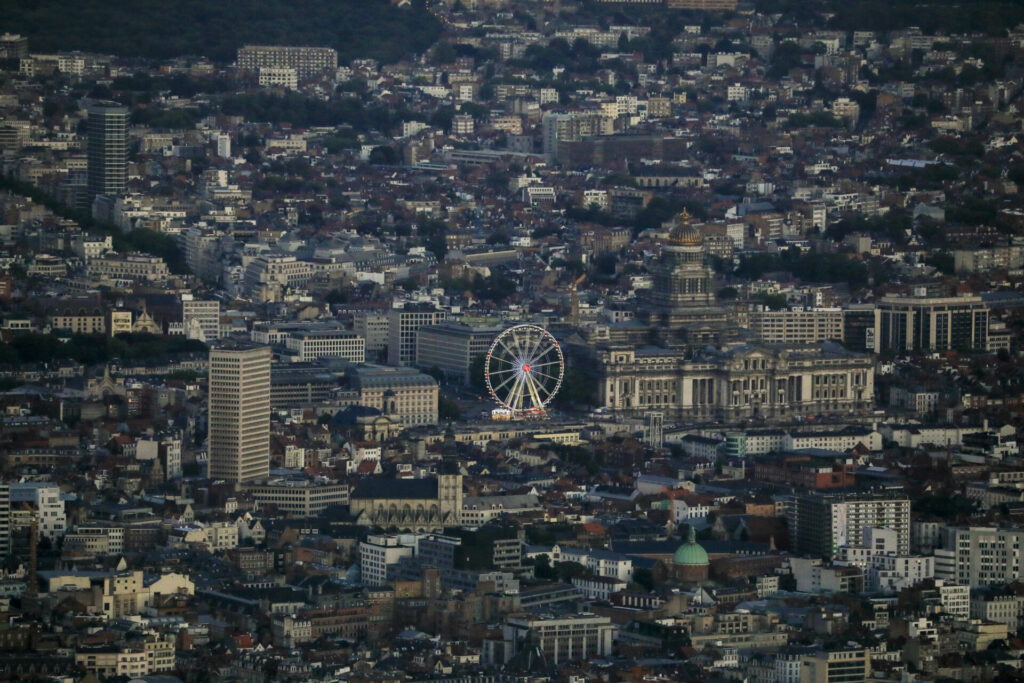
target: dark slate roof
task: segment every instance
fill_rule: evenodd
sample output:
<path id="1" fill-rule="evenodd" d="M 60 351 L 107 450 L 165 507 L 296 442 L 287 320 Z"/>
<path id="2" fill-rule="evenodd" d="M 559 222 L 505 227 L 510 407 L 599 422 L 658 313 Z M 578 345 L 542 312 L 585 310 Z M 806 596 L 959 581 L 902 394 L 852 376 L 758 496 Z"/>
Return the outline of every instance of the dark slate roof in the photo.
<path id="1" fill-rule="evenodd" d="M 672 554 L 684 541 L 678 538 L 674 538 L 663 541 L 612 541 L 612 547 L 613 551 L 629 556 L 641 555 Z M 698 540 L 698 544 L 710 554 L 747 555 L 758 555 L 770 553 L 770 548 L 768 544 L 745 541 L 732 541 Z"/>
<path id="2" fill-rule="evenodd" d="M 766 554 L 770 552 L 770 546 L 767 544 L 748 541 L 728 541 L 702 540 L 698 543 L 710 554 L 728 554 L 755 555 Z"/>
<path id="3" fill-rule="evenodd" d="M 380 410 L 368 406 L 354 405 L 337 412 L 331 419 L 332 423 L 338 425 L 355 425 L 358 417 L 370 417 L 382 414 Z"/>
<path id="4" fill-rule="evenodd" d="M 671 555 L 684 542 L 679 539 L 670 539 L 662 541 L 625 541 L 613 540 L 612 545 L 613 550 L 627 555 L 638 554 L 644 555 L 651 554 L 662 554 Z"/>
<path id="5" fill-rule="evenodd" d="M 438 484 L 436 479 L 404 479 L 366 478 L 359 482 L 350 495 L 350 499 L 436 499 L 438 495 Z"/>

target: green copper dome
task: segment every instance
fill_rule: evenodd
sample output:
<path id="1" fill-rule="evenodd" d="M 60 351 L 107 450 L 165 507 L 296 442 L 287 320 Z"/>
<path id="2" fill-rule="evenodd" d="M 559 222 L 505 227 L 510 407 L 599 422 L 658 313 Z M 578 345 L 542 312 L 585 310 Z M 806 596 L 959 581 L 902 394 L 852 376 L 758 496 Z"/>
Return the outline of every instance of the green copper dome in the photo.
<path id="1" fill-rule="evenodd" d="M 687 542 L 681 545 L 675 552 L 673 558 L 673 563 L 677 565 L 697 565 L 701 566 L 710 564 L 707 552 L 696 542 L 695 529 L 692 525 L 689 528 L 688 538 Z"/>

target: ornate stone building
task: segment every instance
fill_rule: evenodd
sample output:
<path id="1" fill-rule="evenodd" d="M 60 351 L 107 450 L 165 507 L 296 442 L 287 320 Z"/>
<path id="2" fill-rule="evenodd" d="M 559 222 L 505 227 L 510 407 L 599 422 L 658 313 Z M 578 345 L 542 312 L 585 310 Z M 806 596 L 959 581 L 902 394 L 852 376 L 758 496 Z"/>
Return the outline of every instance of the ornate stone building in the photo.
<path id="1" fill-rule="evenodd" d="M 394 479 L 366 478 L 359 482 L 349 495 L 350 512 L 357 524 L 413 532 L 441 531 L 447 526 L 459 525 L 462 506 L 462 474 L 442 474 L 433 479 Z"/>
<path id="2" fill-rule="evenodd" d="M 661 255 L 652 268 L 653 286 L 639 302 L 637 318 L 651 326 L 659 342 L 666 346 L 715 343 L 724 339 L 728 328 L 726 310 L 716 306 L 712 280 L 713 274 L 708 262 L 703 236 L 693 225 L 689 215 L 683 211 L 662 247 Z"/>
<path id="3" fill-rule="evenodd" d="M 636 318 L 647 326 L 632 325 L 632 334 L 607 335 L 606 341 L 596 341 L 600 406 L 616 412 L 639 416 L 655 410 L 671 420 L 735 422 L 750 419 L 784 420 L 806 415 L 843 414 L 873 407 L 874 371 L 870 355 L 851 352 L 830 341 L 807 344 L 756 344 L 739 342 L 741 328 L 715 300 L 712 270 L 708 264 L 704 239 L 684 211 L 671 230 L 652 269 L 653 289 L 640 294 Z"/>
<path id="4" fill-rule="evenodd" d="M 807 415 L 846 413 L 871 408 L 874 394 L 874 370 L 870 355 L 851 352 L 831 342 L 798 346 L 727 344 L 718 349 L 709 347 L 693 353 L 657 348 L 610 345 L 598 351 L 601 376 L 599 390 L 601 406 L 611 410 L 638 415 L 654 410 L 664 412 L 667 418 L 732 421 L 754 418 L 781 419 Z"/>

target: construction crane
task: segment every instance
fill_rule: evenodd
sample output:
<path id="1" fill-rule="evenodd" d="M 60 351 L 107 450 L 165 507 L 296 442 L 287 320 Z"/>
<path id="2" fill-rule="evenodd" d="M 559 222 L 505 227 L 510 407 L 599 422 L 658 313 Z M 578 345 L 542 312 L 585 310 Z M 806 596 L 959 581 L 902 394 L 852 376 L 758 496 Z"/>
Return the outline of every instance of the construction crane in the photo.
<path id="1" fill-rule="evenodd" d="M 570 305 L 571 309 L 570 316 L 570 321 L 573 326 L 579 326 L 580 322 L 579 299 L 578 289 L 579 285 L 583 283 L 586 278 L 586 273 L 578 277 L 570 286 Z"/>

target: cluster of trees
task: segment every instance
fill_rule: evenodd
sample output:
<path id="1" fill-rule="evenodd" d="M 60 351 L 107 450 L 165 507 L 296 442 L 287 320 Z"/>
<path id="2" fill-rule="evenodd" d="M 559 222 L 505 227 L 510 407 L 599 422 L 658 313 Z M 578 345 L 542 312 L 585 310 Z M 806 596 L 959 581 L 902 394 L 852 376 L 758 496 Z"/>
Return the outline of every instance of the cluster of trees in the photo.
<path id="1" fill-rule="evenodd" d="M 539 72 L 550 73 L 554 67 L 563 67 L 573 73 L 593 73 L 604 66 L 600 61 L 601 50 L 584 39 L 577 39 L 570 45 L 565 39 L 557 38 L 552 40 L 546 45 L 532 45 L 527 48 L 520 64 Z"/>
<path id="2" fill-rule="evenodd" d="M 588 447 L 580 446 L 555 445 L 551 448 L 555 453 L 563 462 L 580 467 L 586 470 L 589 475 L 596 475 L 604 465 L 604 460 L 602 454 Z"/>
<path id="3" fill-rule="evenodd" d="M 191 272 L 185 261 L 183 250 L 179 249 L 174 237 L 165 233 L 159 232 L 144 228 L 133 230 L 120 238 L 119 233 L 115 233 L 115 247 L 119 250 L 136 251 L 150 254 L 162 258 L 167 264 L 170 271 L 176 274 L 185 274 Z"/>
<path id="4" fill-rule="evenodd" d="M 801 28 L 820 24 L 821 17 L 828 17 L 827 27 L 844 31 L 869 30 L 886 32 L 917 26 L 926 34 L 945 33 L 958 34 L 983 32 L 992 35 L 1004 36 L 1007 27 L 1024 22 L 1024 6 L 1015 0 L 975 0 L 969 4 L 969 11 L 964 11 L 966 6 L 959 0 L 863 0 L 859 2 L 844 0 L 826 0 L 811 4 L 803 0 L 755 0 L 754 5 L 759 12 L 784 15 L 784 23 Z"/>
<path id="5" fill-rule="evenodd" d="M 567 360 L 562 385 L 554 400 L 555 404 L 560 407 L 577 408 L 595 406 L 597 402 L 598 377 L 596 372 L 597 364 L 584 362 L 574 359 Z"/>
<path id="6" fill-rule="evenodd" d="M 852 290 L 860 289 L 868 284 L 869 274 L 867 266 L 862 262 L 845 255 L 813 252 L 801 254 L 798 250 L 792 249 L 776 254 L 757 254 L 741 257 L 739 265 L 735 271 L 736 275 L 751 280 L 760 279 L 764 274 L 777 271 L 787 271 L 806 282 L 824 283 L 847 282 Z"/>
<path id="7" fill-rule="evenodd" d="M 633 228 L 634 236 L 644 230 L 659 227 L 685 209 L 692 216 L 697 220 L 706 220 L 709 215 L 705 206 L 697 202 L 680 198 L 657 195 L 628 223 Z M 626 224 L 622 219 L 601 210 L 594 204 L 587 207 L 571 206 L 566 209 L 566 216 L 574 220 L 595 223 L 608 226 L 620 226 Z M 619 177 L 614 175 L 607 177 L 613 179 Z"/>
<path id="8" fill-rule="evenodd" d="M 513 295 L 517 290 L 517 281 L 498 270 L 494 270 L 489 276 L 485 277 L 477 273 L 473 276 L 446 280 L 441 283 L 446 291 L 459 293 L 469 291 L 479 299 L 494 302 L 499 302 Z"/>
<path id="9" fill-rule="evenodd" d="M 534 573 L 536 578 L 540 579 L 570 583 L 572 579 L 581 577 L 587 574 L 588 570 L 582 564 L 572 561 L 565 561 L 552 566 L 550 558 L 547 554 L 541 554 L 536 558 L 534 566 Z"/>
<path id="10" fill-rule="evenodd" d="M 426 250 L 434 254 L 438 261 L 444 258 L 447 251 L 446 235 L 448 231 L 448 227 L 445 222 L 438 219 L 428 218 L 418 225 L 418 232 L 422 243 Z"/>
<path id="11" fill-rule="evenodd" d="M 172 3 L 136 0 L 127 12 L 122 5 L 101 0 L 30 0 L 8 4 L 4 10 L 5 29 L 28 36 L 35 51 L 48 52 L 74 50 L 162 59 L 198 54 L 223 62 L 234 61 L 238 48 L 246 44 L 299 45 L 329 46 L 338 50 L 340 61 L 370 57 L 390 63 L 427 49 L 440 36 L 440 22 L 417 0 L 408 8 L 400 8 L 386 0 L 260 0 L 224 0 L 212 3 L 199 0 L 182 0 Z"/>
<path id="12" fill-rule="evenodd" d="M 833 128 L 839 128 L 844 126 L 844 122 L 831 114 L 832 113 L 821 111 L 823 112 L 801 113 L 794 113 L 789 115 L 786 121 L 786 128 L 798 128 L 810 126 Z"/>
<path id="13" fill-rule="evenodd" d="M 456 402 L 443 394 L 439 394 L 438 401 L 438 419 L 444 421 L 457 421 L 461 416 L 461 412 Z"/>
<path id="14" fill-rule="evenodd" d="M 145 125 L 156 129 L 175 130 L 185 130 L 194 129 L 202 114 L 198 109 L 190 108 L 179 108 L 167 109 L 156 107 L 137 107 L 132 110 L 131 119 L 133 125 Z"/>
<path id="15" fill-rule="evenodd" d="M 268 92 L 260 92 L 228 95 L 221 100 L 221 109 L 226 115 L 244 116 L 246 120 L 273 123 L 288 122 L 296 126 L 332 126 L 347 125 L 357 131 L 377 130 L 386 131 L 400 120 L 387 107 L 379 106 L 367 108 L 360 99 L 353 97 L 336 98 L 326 101 L 306 96 L 294 91 L 289 91 L 283 94 Z"/>
<path id="16" fill-rule="evenodd" d="M 1007 27 L 1016 25 L 1024 21 L 1024 6 L 1014 0 L 972 0 L 969 11 L 964 11 L 964 5 L 957 0 L 863 0 L 859 2 L 850 2 L 842 0 L 829 0 L 825 3 L 832 16 L 828 26 L 841 30 L 860 30 L 891 31 L 918 25 L 926 35 L 941 32 L 957 34 L 984 33 L 991 35 L 1004 36 Z"/>
<path id="17" fill-rule="evenodd" d="M 75 221 L 87 231 L 112 235 L 114 249 L 121 252 L 128 251 L 144 252 L 163 258 L 171 272 L 177 274 L 185 274 L 190 272 L 182 252 L 172 236 L 147 229 L 137 229 L 125 234 L 113 225 L 96 221 L 89 212 L 67 206 L 30 184 L 8 176 L 0 175 L 0 188 L 30 198 L 35 202 L 46 207 L 59 217 Z"/>
<path id="18" fill-rule="evenodd" d="M 140 360 L 187 352 L 206 353 L 207 347 L 201 342 L 178 336 L 160 337 L 149 334 L 121 334 L 114 337 L 98 335 L 74 334 L 65 339 L 53 334 L 26 333 L 15 336 L 8 342 L 0 342 L 0 365 L 16 365 L 24 363 L 38 363 L 70 359 L 86 364 L 96 364 L 116 358 L 124 360 Z"/>
<path id="19" fill-rule="evenodd" d="M 842 241 L 847 235 L 855 233 L 882 237 L 898 244 L 905 244 L 908 240 L 907 231 L 913 228 L 913 219 L 911 213 L 905 209 L 893 208 L 883 216 L 869 217 L 859 214 L 851 214 L 843 217 L 838 221 L 828 226 L 825 232 L 826 236 L 835 241 Z"/>
<path id="20" fill-rule="evenodd" d="M 754 298 L 755 303 L 759 304 L 773 311 L 782 310 L 786 308 L 788 304 L 788 298 L 783 294 L 775 294 L 761 293 Z"/>

